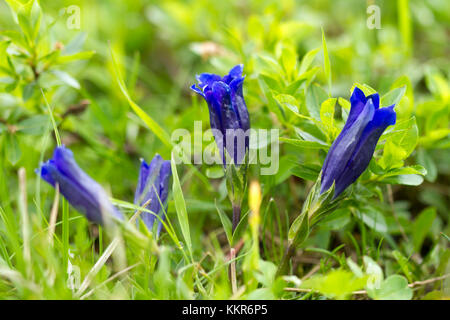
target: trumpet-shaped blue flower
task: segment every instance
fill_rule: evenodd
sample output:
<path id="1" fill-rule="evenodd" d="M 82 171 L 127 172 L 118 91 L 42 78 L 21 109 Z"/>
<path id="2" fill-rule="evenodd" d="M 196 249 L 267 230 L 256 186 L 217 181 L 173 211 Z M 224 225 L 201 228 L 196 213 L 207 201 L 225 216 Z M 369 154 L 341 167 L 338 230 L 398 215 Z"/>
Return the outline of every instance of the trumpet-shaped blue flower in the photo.
<path id="1" fill-rule="evenodd" d="M 58 184 L 61 193 L 75 209 L 82 213 L 92 222 L 104 224 L 112 217 L 123 219 L 122 215 L 118 209 L 112 205 L 107 194 L 101 186 L 84 172 L 77 164 L 73 156 L 72 151 L 62 146 L 54 149 L 53 158 L 42 164 L 36 171 L 43 179 L 54 187 Z"/>
<path id="2" fill-rule="evenodd" d="M 334 199 L 339 195 L 361 175 L 368 166 L 373 154 L 379 138 L 388 126 L 395 124 L 396 120 L 396 114 L 394 110 L 394 105 L 383 108 L 379 108 L 380 100 L 378 93 L 376 93 L 366 97 L 361 89 L 355 87 L 350 100 L 351 104 L 351 109 L 346 122 L 341 132 L 330 148 L 322 168 L 321 189 L 321 194 L 329 189 L 335 181 L 335 186 Z"/>
<path id="3" fill-rule="evenodd" d="M 194 85 L 190 88 L 203 97 L 206 101 L 208 105 L 210 118 L 210 125 L 214 135 L 216 143 L 223 159 L 223 164 L 226 165 L 225 149 L 235 164 L 241 164 L 249 147 L 249 139 L 247 131 L 250 127 L 249 115 L 243 95 L 243 82 L 245 77 L 242 76 L 243 70 L 243 64 L 232 67 L 229 73 L 223 77 L 215 74 L 205 73 L 196 76 L 199 85 Z"/>
<path id="4" fill-rule="evenodd" d="M 139 174 L 138 183 L 136 190 L 134 203 L 140 206 L 144 206 L 153 213 L 146 212 L 142 212 L 141 217 L 148 229 L 152 231 L 156 215 L 159 215 L 163 221 L 165 219 L 163 206 L 165 205 L 169 191 L 169 182 L 172 174 L 170 161 L 163 160 L 161 156 L 157 154 L 149 164 L 142 160 Z M 157 227 L 157 234 L 158 236 L 162 227 L 162 222 L 159 220 Z"/>

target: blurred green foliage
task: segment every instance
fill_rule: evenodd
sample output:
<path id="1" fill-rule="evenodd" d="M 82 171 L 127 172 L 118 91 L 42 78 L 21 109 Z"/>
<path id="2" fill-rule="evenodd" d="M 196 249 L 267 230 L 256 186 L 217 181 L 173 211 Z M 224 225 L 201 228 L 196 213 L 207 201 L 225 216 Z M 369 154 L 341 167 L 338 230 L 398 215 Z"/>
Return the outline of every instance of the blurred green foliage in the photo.
<path id="1" fill-rule="evenodd" d="M 250 0 L 246 1 L 139 1 L 29 1 L 5 0 L 0 6 L 0 298 L 177 299 L 312 299 L 329 298 L 416 299 L 449 297 L 450 280 L 439 278 L 449 274 L 450 86 L 450 15 L 447 0 L 339 1 Z M 136 208 L 130 204 L 138 176 L 139 158 L 151 159 L 156 152 L 170 160 L 172 146 L 163 138 L 178 128 L 194 129 L 194 121 L 201 120 L 204 130 L 210 126 L 207 105 L 188 90 L 198 73 L 209 72 L 224 74 L 237 63 L 243 63 L 246 76 L 244 92 L 253 128 L 280 129 L 280 168 L 276 175 L 259 176 L 259 166 L 250 167 L 250 180 L 258 180 L 263 190 L 258 233 L 248 231 L 249 206 L 243 205 L 243 219 L 233 241 L 243 246 L 237 258 L 239 291 L 232 294 L 228 276 L 227 214 L 232 210 L 226 198 L 226 186 L 219 167 L 178 165 L 169 207 L 167 232 L 156 242 L 148 232 L 125 225 L 114 257 L 97 268 L 93 267 L 115 240 L 71 209 L 67 220 L 58 219 L 52 247 L 47 236 L 54 191 L 33 173 L 41 161 L 48 158 L 56 144 L 56 135 L 73 151 L 80 166 L 108 190 L 121 210 L 131 217 Z M 357 85 L 367 93 L 380 92 L 382 107 L 396 103 L 397 123 L 383 134 L 369 167 L 354 186 L 352 194 L 341 207 L 325 217 L 302 246 L 292 264 L 292 277 L 274 277 L 282 257 L 288 232 L 318 174 L 329 147 L 339 133 L 350 109 L 349 98 L 352 86 Z M 380 10 L 380 29 L 368 28 L 368 7 L 375 4 Z M 26 170 L 28 201 L 24 207 L 17 173 L 22 166 Z M 67 275 L 66 264 L 76 273 L 75 279 Z M 428 279 L 436 279 L 425 285 L 415 282 Z M 87 286 L 79 290 L 80 281 Z M 23 222 L 29 214 L 29 225 Z"/>

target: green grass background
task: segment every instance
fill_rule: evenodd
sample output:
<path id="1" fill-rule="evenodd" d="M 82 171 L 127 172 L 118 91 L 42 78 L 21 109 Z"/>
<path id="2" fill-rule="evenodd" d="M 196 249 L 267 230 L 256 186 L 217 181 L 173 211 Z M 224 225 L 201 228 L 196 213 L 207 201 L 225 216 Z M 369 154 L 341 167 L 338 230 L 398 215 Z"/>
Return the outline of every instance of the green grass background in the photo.
<path id="1" fill-rule="evenodd" d="M 448 119 L 450 111 L 450 13 L 447 0 L 405 1 L 303 1 L 279 0 L 217 1 L 207 0 L 185 1 L 65 1 L 39 1 L 43 12 L 39 36 L 29 41 L 29 57 L 11 52 L 17 76 L 11 78 L 5 70 L 0 69 L 0 278 L 0 298 L 5 299 L 309 299 L 336 298 L 368 299 L 437 299 L 449 297 L 449 248 L 450 140 Z M 279 128 L 283 138 L 296 139 L 296 129 L 304 123 L 295 114 L 309 114 L 308 92 L 319 86 L 319 96 L 349 98 L 354 83 L 367 84 L 382 94 L 406 85 L 397 110 L 399 120 L 415 119 L 417 133 L 410 152 L 404 156 L 391 152 L 403 166 L 421 165 L 428 173 L 418 182 L 377 183 L 375 166 L 365 176 L 377 194 L 364 210 L 346 207 L 315 229 L 297 254 L 290 279 L 273 277 L 283 253 L 289 225 L 298 214 L 326 153 L 321 149 L 300 147 L 286 143 L 280 146 L 280 171 L 274 176 L 261 177 L 257 167 L 250 169 L 250 179 L 259 181 L 263 194 L 257 234 L 249 232 L 245 215 L 240 236 L 243 246 L 237 258 L 238 292 L 232 292 L 225 263 L 229 248 L 218 210 L 231 214 L 224 179 L 215 178 L 221 167 L 177 165 L 180 188 L 172 192 L 186 208 L 185 216 L 171 196 L 168 208 L 168 230 L 157 242 L 145 231 L 124 225 L 118 234 L 107 234 L 60 200 L 57 225 L 51 241 L 48 236 L 49 218 L 56 191 L 38 179 L 33 170 L 50 155 L 57 142 L 51 114 L 62 143 L 73 150 L 78 164 L 107 190 L 121 210 L 131 217 L 135 209 L 132 205 L 141 157 L 149 161 L 157 153 L 170 160 L 171 147 L 160 138 L 178 128 L 193 130 L 193 122 L 201 119 L 205 131 L 209 126 L 208 106 L 188 89 L 199 72 L 225 73 L 237 63 L 245 64 L 244 92 L 253 128 Z M 0 1 L 0 38 L 3 43 L 24 27 L 16 24 L 5 0 Z M 380 7 L 381 29 L 367 28 L 367 6 Z M 297 92 L 288 96 L 288 85 L 294 83 L 301 68 L 310 72 Z M 77 52 L 86 52 L 72 60 L 53 60 L 48 54 L 60 50 L 66 57 Z M 339 104 L 334 128 L 325 139 L 329 144 L 342 125 Z M 140 107 L 160 127 L 150 131 L 148 119 L 134 112 Z M 80 28 L 71 28 L 75 20 L 70 5 L 79 7 Z M 119 72 L 136 108 L 130 107 L 119 78 Z M 380 145 L 378 165 L 389 162 Z M 26 180 L 19 181 L 18 168 L 24 168 Z M 0 66 L 8 66 L 5 53 L 0 58 Z M 32 70 L 32 65 L 42 72 L 37 79 Z M 68 277 L 67 268 L 74 270 L 76 277 Z M 309 62 L 304 56 L 315 49 Z M 294 111 L 286 109 L 285 104 L 295 105 Z M 249 210 L 245 196 L 243 213 Z M 111 259 L 105 255 L 113 247 Z M 310 165 L 312 176 L 303 166 Z M 326 53 L 321 28 L 326 39 Z"/>

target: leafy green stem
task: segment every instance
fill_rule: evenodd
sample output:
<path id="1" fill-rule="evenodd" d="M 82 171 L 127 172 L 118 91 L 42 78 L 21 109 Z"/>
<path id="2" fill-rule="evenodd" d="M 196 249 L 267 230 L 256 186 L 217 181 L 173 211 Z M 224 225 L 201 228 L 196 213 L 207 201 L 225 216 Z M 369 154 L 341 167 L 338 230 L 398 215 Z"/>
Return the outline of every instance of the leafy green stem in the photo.
<path id="1" fill-rule="evenodd" d="M 241 214 L 241 208 L 240 204 L 234 203 L 232 205 L 233 210 L 232 223 L 232 232 L 233 234 L 238 225 L 240 220 Z"/>

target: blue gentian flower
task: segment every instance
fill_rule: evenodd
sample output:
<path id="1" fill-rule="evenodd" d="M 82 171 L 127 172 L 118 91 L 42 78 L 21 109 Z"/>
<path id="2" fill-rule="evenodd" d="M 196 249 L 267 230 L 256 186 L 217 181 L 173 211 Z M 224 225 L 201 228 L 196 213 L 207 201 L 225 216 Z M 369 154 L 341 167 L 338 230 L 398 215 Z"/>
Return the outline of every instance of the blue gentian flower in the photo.
<path id="1" fill-rule="evenodd" d="M 158 153 L 149 164 L 142 160 L 139 174 L 138 183 L 136 190 L 134 203 L 137 205 L 142 206 L 146 205 L 146 209 L 150 210 L 153 213 L 146 212 L 142 212 L 141 217 L 148 229 L 152 231 L 156 215 L 159 215 L 163 221 L 165 219 L 163 206 L 165 205 L 169 191 L 169 182 L 172 174 L 170 161 L 165 161 Z M 162 222 L 158 220 L 157 234 L 158 236 L 162 227 Z"/>
<path id="2" fill-rule="evenodd" d="M 225 149 L 235 164 L 241 164 L 249 147 L 249 137 L 247 131 L 250 127 L 249 115 L 243 95 L 243 82 L 245 77 L 242 76 L 243 70 L 243 65 L 241 64 L 232 68 L 229 73 L 223 77 L 215 74 L 205 73 L 196 76 L 199 85 L 193 85 L 191 89 L 202 96 L 206 101 L 208 105 L 210 118 L 210 125 L 214 135 L 216 143 L 222 157 L 224 166 L 226 165 Z"/>
<path id="3" fill-rule="evenodd" d="M 92 222 L 105 225 L 113 217 L 123 220 L 121 212 L 115 207 L 111 203 L 108 196 L 102 187 L 82 170 L 77 164 L 74 158 L 71 150 L 63 146 L 54 149 L 53 158 L 42 164 L 36 171 L 43 179 L 54 187 L 58 184 L 61 193 L 74 208 L 84 215 Z"/>
<path id="4" fill-rule="evenodd" d="M 321 189 L 321 194 L 330 188 L 335 181 L 335 186 L 334 199 L 338 196 L 361 175 L 368 166 L 380 137 L 387 127 L 396 123 L 396 114 L 394 110 L 394 105 L 383 108 L 379 108 L 380 100 L 378 93 L 376 93 L 366 97 L 361 89 L 355 87 L 350 100 L 351 104 L 351 109 L 344 127 L 339 135 L 332 145 L 328 153 L 322 168 Z"/>

